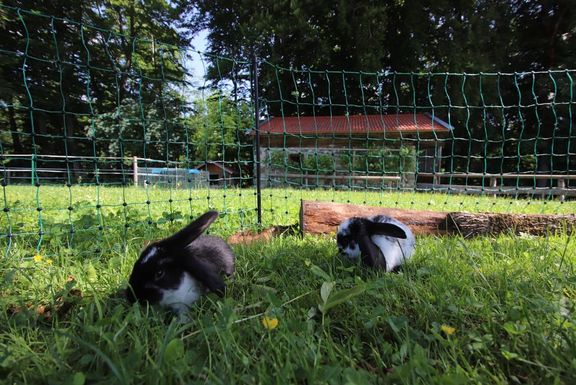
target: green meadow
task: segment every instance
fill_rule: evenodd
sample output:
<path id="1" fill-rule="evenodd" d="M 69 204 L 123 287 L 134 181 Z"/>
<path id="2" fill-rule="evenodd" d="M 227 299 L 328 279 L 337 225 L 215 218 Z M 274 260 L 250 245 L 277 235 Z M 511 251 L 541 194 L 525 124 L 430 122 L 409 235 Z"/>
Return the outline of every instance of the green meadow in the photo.
<path id="1" fill-rule="evenodd" d="M 185 319 L 156 308 L 128 304 L 122 295 L 133 264 L 145 243 L 168 234 L 211 207 L 223 213 L 209 231 L 224 237 L 256 226 L 256 194 L 250 189 L 204 190 L 179 190 L 109 187 L 7 186 L 0 200 L 0 249 L 2 261 L 0 273 L 0 382 L 8 384 L 367 384 L 576 384 L 576 242 L 573 235 L 559 234 L 537 237 L 526 235 L 473 238 L 425 236 L 417 239 L 417 252 L 398 275 L 372 271 L 339 258 L 333 236 L 281 236 L 265 242 L 233 246 L 237 259 L 236 277 L 229 281 L 225 299 L 208 294 L 190 309 Z M 301 199 L 380 205 L 390 207 L 449 211 L 567 214 L 576 212 L 576 202 L 405 192 L 359 192 L 324 190 L 264 189 L 262 194 L 263 226 L 296 224 Z"/>

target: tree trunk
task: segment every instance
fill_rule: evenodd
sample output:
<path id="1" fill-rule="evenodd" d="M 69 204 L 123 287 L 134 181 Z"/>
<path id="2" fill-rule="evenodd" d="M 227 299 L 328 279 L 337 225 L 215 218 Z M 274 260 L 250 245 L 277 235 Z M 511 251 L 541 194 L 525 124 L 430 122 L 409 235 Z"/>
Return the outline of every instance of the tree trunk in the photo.
<path id="1" fill-rule="evenodd" d="M 13 152 L 16 154 L 20 154 L 24 153 L 23 145 L 20 139 L 20 133 L 18 132 L 16 119 L 15 114 L 15 110 L 11 104 L 8 108 L 9 123 L 13 145 Z"/>

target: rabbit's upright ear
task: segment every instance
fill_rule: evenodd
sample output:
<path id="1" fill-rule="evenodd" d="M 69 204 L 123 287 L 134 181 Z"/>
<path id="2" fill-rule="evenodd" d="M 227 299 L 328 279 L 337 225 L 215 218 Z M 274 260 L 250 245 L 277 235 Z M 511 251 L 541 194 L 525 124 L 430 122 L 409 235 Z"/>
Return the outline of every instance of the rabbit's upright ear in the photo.
<path id="1" fill-rule="evenodd" d="M 169 248 L 183 248 L 187 246 L 202 234 L 210 225 L 213 222 L 218 218 L 219 214 L 217 211 L 208 211 L 181 230 L 169 237 L 164 239 L 159 242 L 162 246 Z"/>
<path id="2" fill-rule="evenodd" d="M 371 221 L 367 221 L 365 225 L 366 230 L 369 235 L 383 235 L 403 239 L 407 238 L 406 232 L 400 227 L 392 223 L 381 222 Z"/>

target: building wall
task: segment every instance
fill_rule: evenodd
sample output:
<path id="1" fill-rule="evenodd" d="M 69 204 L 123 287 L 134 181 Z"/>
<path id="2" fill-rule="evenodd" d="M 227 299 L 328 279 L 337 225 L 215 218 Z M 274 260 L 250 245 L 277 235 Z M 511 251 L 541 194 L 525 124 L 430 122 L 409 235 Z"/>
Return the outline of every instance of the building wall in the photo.
<path id="1" fill-rule="evenodd" d="M 290 167 L 286 169 L 279 167 L 275 169 L 270 169 L 270 154 L 274 152 L 284 150 L 288 155 L 288 159 L 297 162 L 300 160 L 298 156 L 302 157 L 313 154 L 327 154 L 336 157 L 345 154 L 351 156 L 355 153 L 360 155 L 365 154 L 369 150 L 365 148 L 366 141 L 362 141 L 362 147 L 322 147 L 324 146 L 312 147 L 286 146 L 287 147 L 261 147 L 260 152 L 260 157 L 262 162 L 261 173 L 261 182 L 265 187 L 272 175 L 277 175 L 276 179 L 280 178 L 290 183 L 308 185 L 309 178 L 296 177 L 296 175 L 307 174 L 305 170 Z M 420 142 L 417 149 L 420 153 L 416 156 L 414 168 L 418 172 L 432 173 L 441 171 L 442 151 L 442 144 L 435 140 L 433 145 L 428 147 L 424 146 Z M 401 178 L 400 183 L 402 187 L 413 186 L 416 182 L 416 173 L 403 172 L 400 176 Z M 329 177 L 326 176 L 322 182 L 325 186 L 335 185 L 334 178 L 343 173 L 339 172 Z M 353 172 L 354 175 L 364 175 L 372 177 L 379 175 L 372 172 Z M 389 182 L 384 180 L 378 181 L 369 181 L 373 184 L 386 184 Z M 400 174 L 391 172 L 390 174 L 381 174 L 382 178 Z M 322 179 L 322 175 L 316 178 L 316 184 L 319 184 L 318 179 Z M 416 149 L 416 143 L 411 143 L 409 145 Z M 288 174 L 293 177 L 290 181 L 287 177 Z M 294 159 L 289 158 L 294 155 Z"/>
<path id="2" fill-rule="evenodd" d="M 237 181 L 232 173 L 227 172 L 223 169 L 215 164 L 210 163 L 205 165 L 197 169 L 205 171 L 207 175 L 210 186 L 216 186 L 233 185 L 237 184 Z"/>

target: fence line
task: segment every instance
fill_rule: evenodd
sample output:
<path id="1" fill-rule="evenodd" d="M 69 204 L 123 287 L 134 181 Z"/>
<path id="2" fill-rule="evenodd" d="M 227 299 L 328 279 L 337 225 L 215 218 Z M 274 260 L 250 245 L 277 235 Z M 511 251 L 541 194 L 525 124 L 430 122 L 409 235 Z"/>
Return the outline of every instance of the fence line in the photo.
<path id="1" fill-rule="evenodd" d="M 126 184 L 132 182 L 134 186 L 171 184 L 176 187 L 179 183 L 190 184 L 196 188 L 211 186 L 216 186 L 225 181 L 235 183 L 241 178 L 237 176 L 225 177 L 215 177 L 207 171 L 194 172 L 194 177 L 188 178 L 184 177 L 186 173 L 194 169 L 178 167 L 173 168 L 163 167 L 139 166 L 140 162 L 155 163 L 162 165 L 190 163 L 137 157 L 100 157 L 89 162 L 117 160 L 127 164 L 125 169 L 116 168 L 76 169 L 69 167 L 37 167 L 36 162 L 42 158 L 53 159 L 57 161 L 65 162 L 69 159 L 80 159 L 85 157 L 79 156 L 70 156 L 47 154 L 3 154 L 4 159 L 25 160 L 31 163 L 31 167 L 13 166 L 3 166 L 0 170 L 0 177 L 8 186 L 12 181 L 33 183 L 43 174 L 55 175 L 41 177 L 42 180 L 62 182 L 67 182 L 71 174 L 75 174 L 75 179 L 86 177 L 107 177 L 122 176 L 121 181 Z"/>
<path id="2" fill-rule="evenodd" d="M 331 200 L 371 204 L 383 204 L 377 194 L 356 194 L 360 189 L 369 192 L 429 192 L 474 194 L 571 199 L 576 196 L 576 139 L 574 127 L 574 80 L 576 69 L 485 73 L 448 72 L 346 71 L 284 67 L 250 54 L 249 60 L 216 56 L 191 50 L 189 46 L 171 46 L 134 36 L 131 41 L 113 38 L 114 32 L 84 23 L 0 5 L 7 15 L 4 32 L 7 43 L 0 55 L 6 59 L 7 87 L 13 91 L 0 105 L 3 138 L 0 144 L 0 177 L 3 185 L 29 183 L 38 186 L 48 183 L 94 185 L 137 186 L 143 188 L 152 185 L 181 188 L 251 186 L 256 202 L 243 191 L 224 192 L 220 209 L 229 211 L 232 194 L 242 203 L 236 209 L 236 220 L 246 225 L 245 211 L 257 214 L 257 224 L 250 215 L 251 225 L 289 220 L 294 201 L 302 199 L 304 193 L 263 188 L 288 186 L 297 189 L 334 189 Z M 411 207 L 417 198 L 399 193 L 394 205 Z M 199 59 L 205 72 L 195 76 L 187 64 Z M 10 198 L 4 193 L 5 218 L 9 222 Z M 142 59 L 126 65 L 124 57 L 128 52 Z M 38 206 L 38 224 L 42 227 L 42 213 Z"/>
<path id="3" fill-rule="evenodd" d="M 415 188 L 420 191 L 435 191 L 474 194 L 500 195 L 527 194 L 557 196 L 561 201 L 569 197 L 576 197 L 576 188 L 571 188 L 567 182 L 576 180 L 576 174 L 566 174 L 506 173 L 451 173 L 405 172 L 400 175 L 387 173 L 364 175 L 349 174 L 343 175 L 335 175 L 319 173 L 261 173 L 260 181 L 265 181 L 268 187 L 278 186 L 290 180 L 302 180 L 305 188 L 315 187 L 314 181 L 320 184 L 316 187 L 326 187 L 325 181 L 330 181 L 330 187 L 364 188 L 350 183 L 351 181 L 378 182 L 399 182 L 408 174 L 417 177 L 432 177 L 432 183 L 416 183 Z M 100 157 L 96 160 L 116 160 L 125 162 L 127 169 L 106 169 L 88 170 L 57 167 L 2 167 L 0 177 L 9 185 L 12 180 L 21 181 L 29 181 L 33 184 L 40 174 L 62 175 L 62 177 L 41 178 L 65 182 L 71 172 L 80 176 L 90 176 L 96 174 L 100 177 L 122 176 L 122 182 L 127 183 L 130 179 L 134 186 L 171 184 L 175 187 L 179 183 L 190 184 L 197 188 L 210 186 L 215 187 L 226 180 L 234 182 L 246 178 L 221 176 L 213 177 L 206 171 L 199 171 L 195 178 L 185 179 L 184 174 L 188 169 L 180 167 L 160 169 L 156 167 L 138 166 L 142 162 L 165 164 L 183 164 L 191 162 L 170 161 L 133 156 L 131 157 Z M 47 154 L 3 154 L 3 158 L 28 159 L 32 163 L 40 158 L 55 159 L 80 159 L 85 157 Z M 505 185 L 505 180 L 522 180 L 556 181 L 556 186 L 529 186 Z M 452 183 L 452 179 L 481 180 L 479 185 L 466 184 L 462 185 Z M 390 190 L 401 186 L 387 185 Z M 450 179 L 450 183 L 441 183 L 445 179 Z"/>

